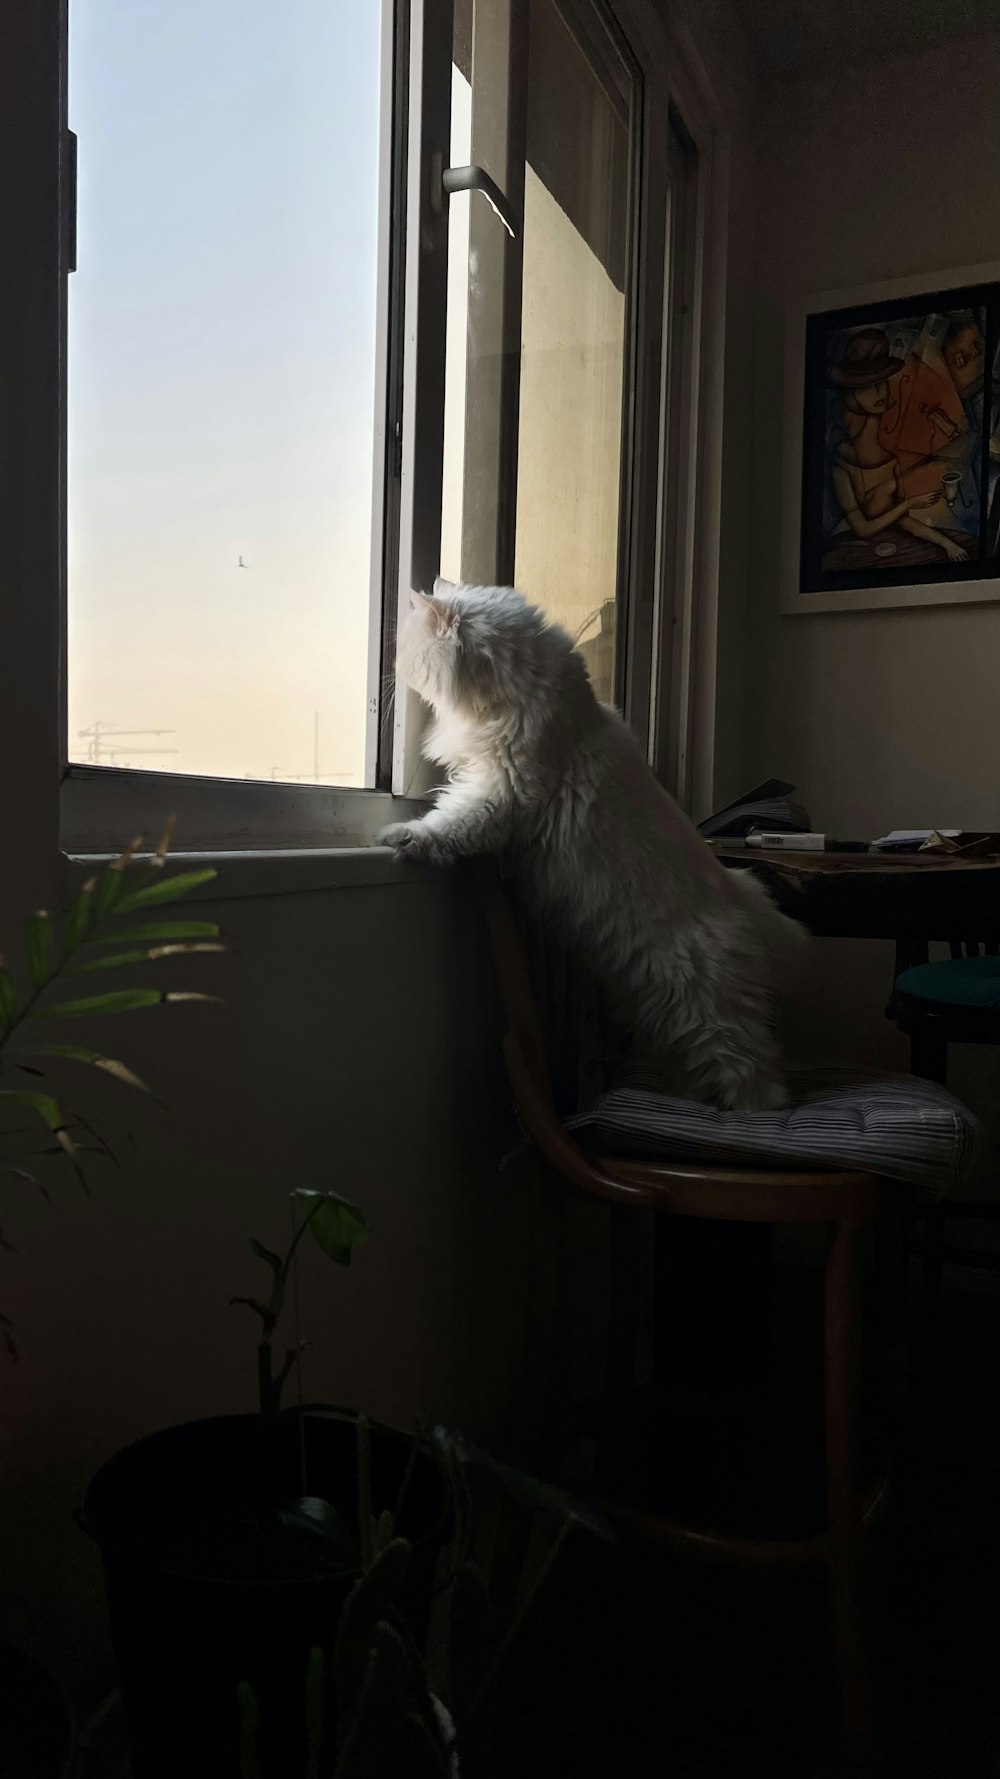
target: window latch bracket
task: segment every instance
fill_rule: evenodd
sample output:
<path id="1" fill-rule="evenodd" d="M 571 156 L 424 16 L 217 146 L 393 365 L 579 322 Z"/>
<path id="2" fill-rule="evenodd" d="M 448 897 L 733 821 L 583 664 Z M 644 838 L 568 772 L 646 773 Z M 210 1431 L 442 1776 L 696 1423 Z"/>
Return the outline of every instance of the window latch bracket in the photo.
<path id="1" fill-rule="evenodd" d="M 507 198 L 493 179 L 482 166 L 443 167 L 441 154 L 435 154 L 433 158 L 431 185 L 431 206 L 436 214 L 442 214 L 449 198 L 456 193 L 478 191 L 482 193 L 512 239 L 516 239 L 519 232 L 519 222 Z"/>

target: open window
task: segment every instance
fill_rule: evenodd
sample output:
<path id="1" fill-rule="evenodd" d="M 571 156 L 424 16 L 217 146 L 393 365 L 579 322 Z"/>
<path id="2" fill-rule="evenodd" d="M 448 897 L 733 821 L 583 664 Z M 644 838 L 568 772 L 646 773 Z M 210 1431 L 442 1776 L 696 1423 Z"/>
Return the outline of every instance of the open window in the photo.
<path id="1" fill-rule="evenodd" d="M 64 275 L 73 259 L 66 334 L 64 847 L 100 851 L 176 811 L 188 846 L 199 849 L 363 845 L 389 816 L 389 797 L 421 795 L 419 707 L 394 680 L 394 637 L 411 588 L 446 578 L 517 584 L 577 640 L 599 696 L 623 710 L 665 782 L 684 790 L 698 563 L 701 283 L 706 204 L 702 146 L 681 122 L 667 41 L 637 0 L 385 0 L 380 8 L 184 0 L 175 8 L 70 0 L 62 183 Z"/>

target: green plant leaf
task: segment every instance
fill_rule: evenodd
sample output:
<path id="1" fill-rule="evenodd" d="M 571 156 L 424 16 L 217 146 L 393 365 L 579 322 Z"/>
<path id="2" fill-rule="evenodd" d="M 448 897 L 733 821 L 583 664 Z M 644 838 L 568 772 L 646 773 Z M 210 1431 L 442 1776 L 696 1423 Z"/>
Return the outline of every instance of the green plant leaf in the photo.
<path id="1" fill-rule="evenodd" d="M 95 918 L 102 919 L 112 912 L 122 889 L 122 873 L 109 867 L 98 878 L 92 900 L 92 911 Z"/>
<path id="2" fill-rule="evenodd" d="M 510 1496 L 529 1509 L 584 1528 L 608 1542 L 620 1542 L 610 1523 L 583 1501 L 572 1494 L 510 1466 L 498 1462 L 488 1453 L 459 1434 L 443 1428 L 435 1428 L 434 1444 L 447 1462 L 447 1452 L 452 1451 L 462 1465 L 483 1469 L 496 1478 Z"/>
<path id="3" fill-rule="evenodd" d="M 176 814 L 168 817 L 162 834 L 156 848 L 153 861 L 156 868 L 163 868 L 172 845 L 177 822 Z"/>
<path id="4" fill-rule="evenodd" d="M 323 1779 L 323 1775 L 331 1771 L 332 1762 L 324 1762 L 328 1732 L 328 1715 L 327 1700 L 330 1690 L 331 1656 L 322 1647 L 312 1647 L 307 1662 L 304 1691 L 304 1701 L 306 1736 L 304 1779 Z"/>
<path id="5" fill-rule="evenodd" d="M 117 914 L 122 915 L 147 907 L 166 904 L 215 879 L 217 872 L 212 868 L 177 873 L 147 884 L 139 889 L 120 896 L 115 906 Z"/>
<path id="6" fill-rule="evenodd" d="M 395 1533 L 395 1519 L 393 1513 L 387 1509 L 381 1512 L 374 1524 L 373 1535 L 373 1551 L 375 1556 L 379 1556 L 392 1540 Z"/>
<path id="7" fill-rule="evenodd" d="M 294 1194 L 304 1205 L 308 1219 L 310 1231 L 324 1252 L 340 1265 L 349 1266 L 354 1250 L 367 1242 L 370 1233 L 363 1214 L 359 1208 L 333 1193 L 298 1188 Z"/>
<path id="8" fill-rule="evenodd" d="M 75 1061 L 92 1066 L 126 1085 L 134 1087 L 147 1094 L 152 1093 L 147 1084 L 125 1064 L 91 1049 L 71 1044 L 46 1044 L 29 1053 L 34 1056 L 50 1057 Z"/>
<path id="9" fill-rule="evenodd" d="M 66 1125 L 66 1119 L 58 1102 L 53 1096 L 46 1093 L 23 1090 L 0 1089 L 0 1097 L 22 1105 L 36 1114 L 55 1136 L 56 1150 L 42 1150 L 43 1154 L 61 1152 L 68 1160 L 81 1185 L 87 1190 L 87 1182 L 78 1158 L 78 1146 Z"/>
<path id="10" fill-rule="evenodd" d="M 387 1779 L 405 1775 L 405 1779 L 451 1779 L 454 1770 L 451 1763 L 452 1738 L 432 1699 L 422 1654 L 400 1619 L 379 1619 L 369 1640 L 367 1665 L 359 1702 L 342 1743 L 335 1779 Z M 338 1731 L 341 1698 L 338 1692 Z"/>
<path id="11" fill-rule="evenodd" d="M 80 999 L 63 1002 L 38 1010 L 30 1016 L 36 1018 L 62 1018 L 128 1012 L 155 1006 L 167 998 L 162 991 L 150 989 L 131 989 L 93 995 Z"/>
<path id="12" fill-rule="evenodd" d="M 156 962 L 168 957 L 185 956 L 195 953 L 222 953 L 227 948 L 220 942 L 179 942 L 123 952 L 96 958 L 75 966 L 69 973 L 75 975 L 151 962 Z"/>
<path id="13" fill-rule="evenodd" d="M 0 1089 L 0 1098 L 12 1101 L 35 1112 L 52 1132 L 57 1133 L 62 1132 L 66 1123 L 57 1099 L 47 1093 L 24 1090 Z"/>
<path id="14" fill-rule="evenodd" d="M 98 877 L 94 892 L 93 909 L 97 918 L 103 918 L 117 906 L 123 891 L 126 871 L 142 841 L 142 836 L 136 836 L 124 852 L 105 869 Z"/>
<path id="15" fill-rule="evenodd" d="M 237 1306 L 246 1307 L 265 1322 L 269 1322 L 273 1319 L 269 1308 L 257 1299 L 245 1296 L 233 1296 L 228 1301 L 230 1307 Z"/>
<path id="16" fill-rule="evenodd" d="M 365 1568 L 369 1568 L 376 1557 L 372 1500 L 371 1429 L 367 1417 L 359 1415 L 356 1421 L 357 1512 L 362 1558 Z"/>
<path id="17" fill-rule="evenodd" d="M 164 958 L 200 954 L 223 954 L 228 948 L 223 942 L 199 942 L 181 942 L 151 946 L 148 950 L 147 955 L 150 961 L 159 961 Z"/>
<path id="18" fill-rule="evenodd" d="M 41 910 L 30 918 L 25 925 L 25 942 L 30 974 L 33 987 L 37 990 L 43 986 L 51 973 L 53 946 L 53 937 L 51 924 L 47 911 Z"/>
<path id="19" fill-rule="evenodd" d="M 475 1701 L 484 1675 L 489 1672 L 496 1660 L 499 1644 L 493 1609 L 484 1577 L 478 1565 L 467 1561 L 459 1569 L 448 1595 L 447 1659 L 448 1663 L 448 1701 L 453 1715 L 460 1724 Z"/>
<path id="20" fill-rule="evenodd" d="M 17 1009 L 17 998 L 16 987 L 5 962 L 0 958 L 0 1030 L 7 1030 L 15 1020 Z"/>
<path id="21" fill-rule="evenodd" d="M 258 1698 L 255 1689 L 247 1682 L 240 1682 L 237 1687 L 237 1700 L 239 1731 L 240 1765 L 240 1779 L 262 1779 L 260 1756 L 260 1715 Z"/>
<path id="22" fill-rule="evenodd" d="M 51 1195 L 39 1179 L 27 1169 L 4 1162 L 0 1162 L 0 1173 L 21 1180 L 34 1186 L 48 1202 Z"/>
<path id="23" fill-rule="evenodd" d="M 196 939 L 218 939 L 220 932 L 219 924 L 208 921 L 164 921 L 139 924 L 102 936 L 92 942 L 99 945 L 129 944 L 139 941 L 155 943 L 165 941 Z"/>
<path id="24" fill-rule="evenodd" d="M 39 1008 L 28 1016 L 33 1019 L 61 1018 L 130 1012 L 164 1004 L 174 1004 L 199 1002 L 221 1004 L 221 997 L 197 991 L 167 991 L 148 989 L 132 989 L 115 991 Z"/>
<path id="25" fill-rule="evenodd" d="M 73 1114 L 75 1121 L 92 1139 L 94 1147 L 86 1152 L 97 1153 L 111 1160 L 116 1167 L 120 1165 L 117 1155 L 105 1138 L 95 1129 L 84 1116 L 77 1111 Z"/>
<path id="26" fill-rule="evenodd" d="M 91 877 L 84 885 L 72 904 L 67 917 L 65 940 L 65 950 L 67 955 L 74 951 L 83 941 L 92 917 L 94 898 L 98 879 Z"/>
<path id="27" fill-rule="evenodd" d="M 148 958 L 148 951 L 144 949 L 137 949 L 127 952 L 122 952 L 99 958 L 75 965 L 65 973 L 72 975 L 77 975 L 107 969 L 129 966 L 145 962 Z"/>
<path id="28" fill-rule="evenodd" d="M 279 1520 L 287 1529 L 306 1533 L 322 1541 L 336 1564 L 346 1570 L 356 1570 L 359 1562 L 358 1539 L 335 1504 L 323 1498 L 306 1496 L 293 1502 L 278 1511 Z"/>
<path id="29" fill-rule="evenodd" d="M 284 1261 L 280 1255 L 266 1246 L 254 1237 L 249 1237 L 249 1245 L 254 1256 L 266 1263 L 275 1273 L 280 1274 L 284 1269 Z"/>
<path id="30" fill-rule="evenodd" d="M 405 1540 L 396 1539 L 386 1548 L 354 1586 L 345 1603 L 341 1614 L 334 1656 L 335 1687 L 337 1696 L 344 1703 L 344 1718 L 357 1711 L 362 1695 L 372 1639 L 376 1626 L 392 1608 L 408 1571 L 412 1549 Z"/>

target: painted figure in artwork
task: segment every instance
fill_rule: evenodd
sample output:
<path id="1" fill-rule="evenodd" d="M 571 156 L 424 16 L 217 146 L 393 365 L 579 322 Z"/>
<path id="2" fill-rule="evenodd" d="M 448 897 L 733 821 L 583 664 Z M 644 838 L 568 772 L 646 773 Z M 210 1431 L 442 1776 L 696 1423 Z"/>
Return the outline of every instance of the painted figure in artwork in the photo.
<path id="1" fill-rule="evenodd" d="M 897 553 L 900 532 L 953 563 L 968 559 L 967 539 L 953 535 L 952 509 L 963 480 L 971 428 L 951 369 L 922 331 L 903 357 L 880 327 L 860 327 L 850 334 L 838 359 L 829 367 L 829 378 L 843 399 L 828 461 L 832 490 L 839 512 L 827 540 L 837 554 L 838 535 L 854 535 L 876 562 Z M 953 361 L 971 351 L 971 339 L 952 348 Z"/>
<path id="2" fill-rule="evenodd" d="M 1000 576 L 1000 284 L 965 285 L 836 308 L 818 307 L 806 319 L 799 592 L 806 594 L 937 588 L 921 600 L 962 596 L 949 590 L 958 583 L 986 581 Z"/>

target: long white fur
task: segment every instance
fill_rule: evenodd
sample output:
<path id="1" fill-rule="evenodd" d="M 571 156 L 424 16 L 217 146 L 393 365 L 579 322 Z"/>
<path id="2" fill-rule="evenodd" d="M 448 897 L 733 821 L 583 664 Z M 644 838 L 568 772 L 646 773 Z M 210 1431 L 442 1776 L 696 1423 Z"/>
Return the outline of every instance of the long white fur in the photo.
<path id="1" fill-rule="evenodd" d="M 468 854 L 515 851 L 521 856 L 535 902 L 581 944 L 619 1022 L 642 1051 L 668 1067 L 673 1091 L 728 1108 L 761 1108 L 783 1104 L 785 1095 L 773 1021 L 776 962 L 799 940 L 800 928 L 782 916 L 749 872 L 726 870 L 653 775 L 619 716 L 596 699 L 583 661 L 565 632 L 511 589 L 454 586 L 438 579 L 432 597 L 416 594 L 398 640 L 397 661 L 401 676 L 434 710 L 423 751 L 448 769 L 448 780 L 426 817 L 386 828 L 379 842 L 438 865 Z"/>

